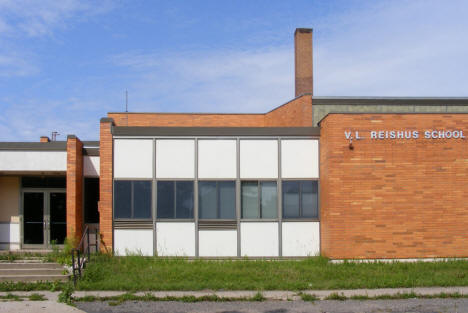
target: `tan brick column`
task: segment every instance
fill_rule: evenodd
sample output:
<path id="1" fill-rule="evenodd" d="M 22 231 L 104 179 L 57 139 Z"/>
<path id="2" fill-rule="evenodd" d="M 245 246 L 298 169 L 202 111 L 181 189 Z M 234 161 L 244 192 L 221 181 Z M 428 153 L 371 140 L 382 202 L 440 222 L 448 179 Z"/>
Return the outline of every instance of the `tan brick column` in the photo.
<path id="1" fill-rule="evenodd" d="M 82 151 L 83 145 L 81 141 L 74 135 L 69 135 L 67 138 L 67 169 L 66 180 L 67 214 L 67 237 L 70 239 L 74 237 L 78 240 L 80 240 L 82 235 L 83 215 L 83 155 Z"/>
<path id="2" fill-rule="evenodd" d="M 112 133 L 113 119 L 109 118 L 102 118 L 100 122 L 100 198 L 99 205 L 100 223 L 101 245 L 101 251 L 106 252 L 112 252 L 113 242 L 113 220 L 112 211 L 113 203 L 112 205 L 113 185 L 113 142 Z"/>

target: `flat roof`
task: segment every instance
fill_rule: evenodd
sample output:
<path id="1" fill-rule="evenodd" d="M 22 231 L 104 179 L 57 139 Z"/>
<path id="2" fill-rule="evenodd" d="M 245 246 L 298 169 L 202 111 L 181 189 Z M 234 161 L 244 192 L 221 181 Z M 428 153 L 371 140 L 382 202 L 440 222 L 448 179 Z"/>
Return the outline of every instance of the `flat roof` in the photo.
<path id="1" fill-rule="evenodd" d="M 66 151 L 67 145 L 67 141 L 55 141 L 51 142 L 0 142 L 0 150 L 20 150 L 41 151 Z"/>
<path id="2" fill-rule="evenodd" d="M 464 112 L 354 112 L 344 111 L 342 112 L 338 111 L 334 111 L 326 114 L 319 120 L 318 125 L 320 126 L 320 123 L 326 118 L 330 115 L 334 114 L 353 115 L 419 115 L 423 114 L 428 115 L 434 114 L 443 115 L 462 115 L 460 114 L 468 115 L 468 113 Z"/>
<path id="3" fill-rule="evenodd" d="M 312 106 L 317 105 L 401 105 L 403 106 L 408 105 L 449 106 L 468 106 L 468 97 L 312 97 Z"/>

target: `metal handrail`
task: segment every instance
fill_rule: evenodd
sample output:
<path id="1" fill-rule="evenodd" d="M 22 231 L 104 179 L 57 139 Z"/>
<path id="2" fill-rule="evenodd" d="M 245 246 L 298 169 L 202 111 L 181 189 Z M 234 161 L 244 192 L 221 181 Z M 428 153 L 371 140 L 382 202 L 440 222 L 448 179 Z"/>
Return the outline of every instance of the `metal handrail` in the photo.
<path id="1" fill-rule="evenodd" d="M 91 256 L 91 251 L 90 247 L 93 246 L 95 247 L 95 252 L 98 252 L 99 247 L 98 230 L 99 229 L 95 229 L 95 243 L 91 245 L 90 242 L 90 230 L 87 224 L 80 241 L 76 248 L 71 250 L 72 256 L 72 268 L 74 284 L 76 285 L 77 279 L 81 277 L 82 271 L 85 267 L 87 262 L 90 262 Z M 83 255 L 87 254 L 87 258 L 82 258 L 82 254 Z M 86 248 L 84 245 L 85 236 L 86 238 Z"/>
<path id="2" fill-rule="evenodd" d="M 78 277 L 82 277 L 81 276 L 82 263 L 80 255 L 80 250 L 78 249 L 73 249 L 71 250 L 72 256 L 72 270 L 74 285 L 76 285 Z M 75 259 L 75 253 L 76 255 L 76 262 Z"/>

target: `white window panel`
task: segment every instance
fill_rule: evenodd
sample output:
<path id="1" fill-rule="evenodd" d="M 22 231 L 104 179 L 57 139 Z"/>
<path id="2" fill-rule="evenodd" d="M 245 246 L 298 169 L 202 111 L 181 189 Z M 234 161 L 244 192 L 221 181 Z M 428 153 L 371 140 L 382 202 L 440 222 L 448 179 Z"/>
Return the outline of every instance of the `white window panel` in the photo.
<path id="1" fill-rule="evenodd" d="M 195 223 L 159 222 L 156 225 L 157 250 L 158 256 L 195 256 Z"/>
<path id="2" fill-rule="evenodd" d="M 198 174 L 199 178 L 236 178 L 236 160 L 237 156 L 236 149 L 236 140 L 198 140 Z"/>
<path id="3" fill-rule="evenodd" d="M 278 240 L 278 223 L 262 222 L 241 222 L 241 256 L 262 257 L 267 257 L 278 256 L 279 251 Z"/>
<path id="4" fill-rule="evenodd" d="M 136 255 L 153 256 L 153 230 L 143 229 L 115 229 L 114 232 L 114 251 L 116 255 Z"/>
<path id="5" fill-rule="evenodd" d="M 194 140 L 157 140 L 156 145 L 156 178 L 194 178 L 195 166 L 195 147 Z"/>
<path id="6" fill-rule="evenodd" d="M 319 178 L 319 149 L 318 140 L 308 139 L 289 139 L 291 140 L 281 140 L 281 148 L 282 178 Z"/>
<path id="7" fill-rule="evenodd" d="M 317 256 L 320 252 L 320 239 L 319 222 L 282 222 L 282 248 L 283 256 Z"/>
<path id="8" fill-rule="evenodd" d="M 116 139 L 114 142 L 114 178 L 152 178 L 153 168 L 153 140 L 126 139 Z"/>
<path id="9" fill-rule="evenodd" d="M 277 140 L 240 140 L 240 178 L 278 178 L 278 144 Z"/>
<path id="10" fill-rule="evenodd" d="M 200 230 L 199 233 L 199 256 L 214 257 L 232 257 L 237 256 L 237 230 Z"/>

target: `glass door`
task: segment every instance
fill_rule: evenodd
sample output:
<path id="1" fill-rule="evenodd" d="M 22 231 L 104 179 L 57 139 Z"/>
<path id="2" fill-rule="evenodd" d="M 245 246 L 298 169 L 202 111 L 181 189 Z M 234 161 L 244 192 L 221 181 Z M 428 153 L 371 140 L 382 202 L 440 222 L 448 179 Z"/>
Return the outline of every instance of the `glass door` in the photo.
<path id="1" fill-rule="evenodd" d="M 50 248 L 52 243 L 63 246 L 66 235 L 66 192 L 59 190 L 46 190 L 42 191 L 23 191 L 23 248 L 37 248 L 41 249 Z"/>
<path id="2" fill-rule="evenodd" d="M 45 233 L 46 224 L 45 219 L 45 192 L 23 192 L 23 241 L 24 247 L 44 247 L 46 234 Z"/>
<path id="3" fill-rule="evenodd" d="M 59 245 L 63 245 L 66 235 L 66 192 L 49 192 L 49 216 L 50 220 L 47 224 L 49 229 L 49 239 L 50 243 L 54 243 Z"/>

